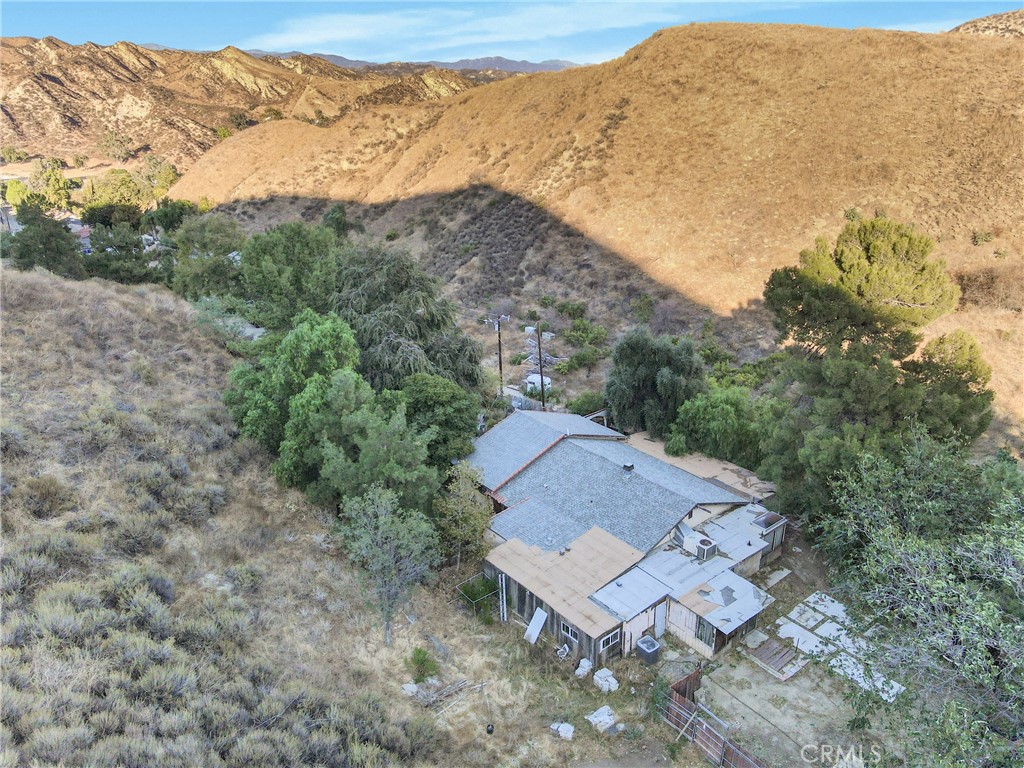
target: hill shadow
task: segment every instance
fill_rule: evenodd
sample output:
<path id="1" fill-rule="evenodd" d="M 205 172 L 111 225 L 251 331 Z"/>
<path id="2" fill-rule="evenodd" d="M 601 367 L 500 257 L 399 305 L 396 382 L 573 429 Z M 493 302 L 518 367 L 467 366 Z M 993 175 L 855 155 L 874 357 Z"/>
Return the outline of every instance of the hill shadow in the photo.
<path id="1" fill-rule="evenodd" d="M 448 294 L 468 311 L 511 313 L 522 321 L 528 308 L 538 308 L 545 297 L 560 301 L 586 302 L 588 315 L 614 330 L 647 322 L 654 333 L 699 334 L 711 319 L 716 339 L 743 361 L 756 358 L 775 348 L 770 320 L 759 299 L 724 316 L 650 276 L 620 254 L 568 224 L 534 201 L 485 185 L 473 185 L 451 192 L 422 195 L 369 205 L 350 200 L 292 196 L 237 200 L 216 209 L 238 218 L 249 231 L 257 232 L 288 220 L 318 221 L 330 206 L 341 202 L 350 218 L 360 220 L 371 238 L 389 241 L 416 254 L 425 268 L 446 283 Z M 733 268 L 729 261 L 723 261 L 722 270 Z"/>

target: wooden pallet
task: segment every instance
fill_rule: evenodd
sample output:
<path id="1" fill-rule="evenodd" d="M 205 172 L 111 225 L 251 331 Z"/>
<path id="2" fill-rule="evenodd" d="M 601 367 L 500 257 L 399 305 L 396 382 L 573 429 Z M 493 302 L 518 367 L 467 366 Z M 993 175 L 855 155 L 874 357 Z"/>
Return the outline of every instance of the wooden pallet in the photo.
<path id="1" fill-rule="evenodd" d="M 781 643 L 774 639 L 770 638 L 749 653 L 753 656 L 771 668 L 779 672 L 796 657 L 797 653 L 794 649 Z"/>

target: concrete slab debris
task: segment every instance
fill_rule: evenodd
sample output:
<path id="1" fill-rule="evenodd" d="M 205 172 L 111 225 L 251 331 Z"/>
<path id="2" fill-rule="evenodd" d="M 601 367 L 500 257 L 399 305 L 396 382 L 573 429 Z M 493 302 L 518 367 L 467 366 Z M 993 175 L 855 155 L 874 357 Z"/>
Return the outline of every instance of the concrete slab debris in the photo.
<path id="1" fill-rule="evenodd" d="M 825 615 L 815 610 L 804 603 L 800 603 L 788 614 L 788 618 L 806 628 L 811 629 L 813 628 L 825 619 Z"/>
<path id="2" fill-rule="evenodd" d="M 593 667 L 593 663 L 587 658 L 581 659 L 577 668 L 575 671 L 575 676 L 582 679 L 590 673 Z"/>
<path id="3" fill-rule="evenodd" d="M 850 679 L 864 689 L 875 693 L 887 702 L 892 703 L 898 695 L 904 691 L 905 687 L 876 673 L 869 675 L 863 664 L 859 661 L 845 652 L 841 652 L 829 661 L 829 666 Z"/>
<path id="4" fill-rule="evenodd" d="M 768 635 L 756 629 L 747 633 L 740 641 L 747 647 L 751 649 L 755 649 L 769 639 Z"/>
<path id="5" fill-rule="evenodd" d="M 605 705 L 585 717 L 598 731 L 603 733 L 607 731 L 615 725 L 617 718 L 610 706 Z"/>
<path id="6" fill-rule="evenodd" d="M 814 630 L 817 634 L 831 641 L 847 652 L 855 656 L 860 656 L 867 652 L 868 648 L 867 643 L 863 638 L 850 635 L 846 629 L 833 621 L 829 621 Z"/>
<path id="7" fill-rule="evenodd" d="M 826 656 L 836 650 L 835 646 L 820 638 L 812 632 L 785 619 L 780 619 L 776 622 L 779 628 L 778 633 L 781 638 L 792 639 L 797 650 L 803 653 L 818 656 Z"/>
<path id="8" fill-rule="evenodd" d="M 619 683 L 608 668 L 603 668 L 594 673 L 593 681 L 601 691 L 606 693 L 614 691 L 618 689 Z"/>
<path id="9" fill-rule="evenodd" d="M 555 722 L 550 725 L 550 729 L 563 740 L 572 741 L 574 734 L 574 726 L 568 723 L 562 722 Z"/>
<path id="10" fill-rule="evenodd" d="M 768 589 L 774 586 L 783 580 L 784 578 L 792 573 L 791 569 L 781 568 L 769 574 L 769 575 L 765 583 L 765 589 Z"/>
<path id="11" fill-rule="evenodd" d="M 402 685 L 402 689 L 405 694 L 411 697 L 416 696 L 419 690 L 419 688 L 416 684 L 412 683 L 407 683 Z"/>
<path id="12" fill-rule="evenodd" d="M 831 597 L 819 591 L 814 593 L 803 601 L 805 604 L 843 624 L 848 624 L 849 621 L 845 606 Z"/>

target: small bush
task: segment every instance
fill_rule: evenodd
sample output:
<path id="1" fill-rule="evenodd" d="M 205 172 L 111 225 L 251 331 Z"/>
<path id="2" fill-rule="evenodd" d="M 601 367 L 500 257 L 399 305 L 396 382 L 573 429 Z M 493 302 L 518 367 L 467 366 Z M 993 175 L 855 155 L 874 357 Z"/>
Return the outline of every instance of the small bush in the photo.
<path id="1" fill-rule="evenodd" d="M 528 357 L 525 353 L 516 353 L 510 360 L 510 364 L 514 366 L 519 365 L 526 361 Z"/>
<path id="2" fill-rule="evenodd" d="M 146 554 L 162 547 L 165 542 L 162 519 L 158 512 L 154 514 L 142 514 L 130 517 L 122 521 L 118 528 L 113 532 L 112 539 L 114 546 L 127 556 L 134 557 Z"/>
<path id="3" fill-rule="evenodd" d="M 857 207 L 851 207 L 844 210 L 844 218 L 848 221 L 858 221 L 862 218 L 862 214 Z"/>
<path id="4" fill-rule="evenodd" d="M 59 516 L 73 509 L 76 504 L 76 494 L 74 490 L 51 475 L 43 475 L 26 480 L 19 489 L 25 509 L 36 518 L 45 519 Z"/>
<path id="5" fill-rule="evenodd" d="M 994 236 L 992 232 L 986 230 L 984 231 L 976 230 L 972 232 L 971 239 L 972 245 L 977 246 L 993 241 Z"/>
<path id="6" fill-rule="evenodd" d="M 419 683 L 436 674 L 439 669 L 438 664 L 432 658 L 426 649 L 418 647 L 413 650 L 411 657 L 407 660 L 406 665 L 412 673 L 414 682 Z"/>
<path id="7" fill-rule="evenodd" d="M 558 314 L 564 317 L 572 319 L 582 319 L 586 312 L 586 302 L 570 302 L 566 301 L 558 304 L 557 309 Z"/>
<path id="8" fill-rule="evenodd" d="M 263 570 L 255 566 L 247 565 L 231 566 L 227 571 L 226 576 L 231 583 L 236 593 L 247 594 L 255 594 L 259 589 L 264 577 Z"/>
<path id="9" fill-rule="evenodd" d="M 399 232 L 395 229 L 390 229 L 385 235 L 385 240 L 390 242 L 397 240 L 399 236 Z"/>
<path id="10" fill-rule="evenodd" d="M 604 396 L 601 392 L 595 391 L 586 391 L 567 402 L 567 407 L 570 412 L 579 415 L 587 415 L 595 412 L 603 408 L 605 404 Z"/>

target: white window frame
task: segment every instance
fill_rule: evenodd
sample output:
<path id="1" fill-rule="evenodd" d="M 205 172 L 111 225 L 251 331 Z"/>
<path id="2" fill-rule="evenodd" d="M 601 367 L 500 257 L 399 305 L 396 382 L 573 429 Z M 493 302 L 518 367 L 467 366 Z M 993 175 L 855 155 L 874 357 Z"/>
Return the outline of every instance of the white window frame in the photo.
<path id="1" fill-rule="evenodd" d="M 579 634 L 577 630 L 563 620 L 560 624 L 561 634 L 577 645 L 579 642 Z"/>
<path id="2" fill-rule="evenodd" d="M 620 641 L 621 634 L 620 629 L 617 628 L 599 641 L 599 650 L 602 652 L 606 650 Z"/>

